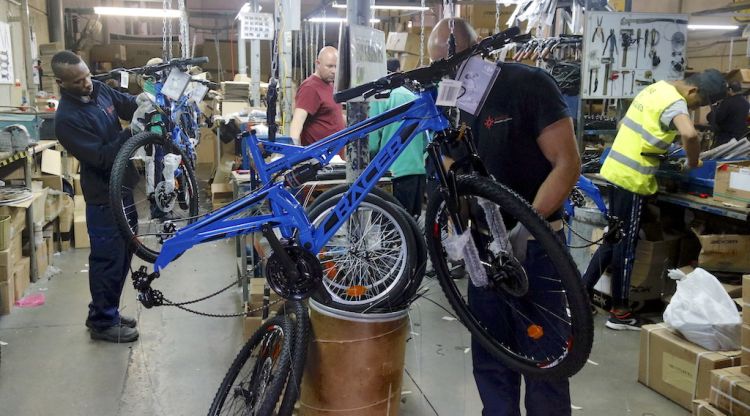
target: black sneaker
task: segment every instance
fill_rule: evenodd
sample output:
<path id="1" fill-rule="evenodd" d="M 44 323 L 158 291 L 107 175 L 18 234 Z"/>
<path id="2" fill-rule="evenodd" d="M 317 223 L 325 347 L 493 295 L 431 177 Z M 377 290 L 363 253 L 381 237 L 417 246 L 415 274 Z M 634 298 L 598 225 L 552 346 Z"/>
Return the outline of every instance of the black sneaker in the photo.
<path id="1" fill-rule="evenodd" d="M 643 323 L 638 319 L 633 316 L 632 313 L 627 313 L 619 315 L 613 314 L 615 313 L 611 313 L 605 325 L 607 328 L 615 330 L 630 330 L 639 331 Z"/>
<path id="2" fill-rule="evenodd" d="M 90 335 L 91 339 L 115 343 L 125 343 L 137 341 L 139 334 L 137 330 L 123 325 L 115 325 L 105 329 L 98 329 L 90 328 Z"/>

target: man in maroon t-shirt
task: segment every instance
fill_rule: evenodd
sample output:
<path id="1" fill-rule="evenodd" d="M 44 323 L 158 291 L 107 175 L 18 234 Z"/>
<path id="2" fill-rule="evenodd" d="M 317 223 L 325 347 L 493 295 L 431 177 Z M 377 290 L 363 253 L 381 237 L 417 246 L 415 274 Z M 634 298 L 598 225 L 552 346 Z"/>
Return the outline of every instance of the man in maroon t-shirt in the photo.
<path id="1" fill-rule="evenodd" d="M 296 144 L 309 145 L 316 141 L 326 137 L 345 128 L 345 122 L 341 105 L 335 102 L 333 98 L 333 84 L 337 67 L 338 53 L 336 49 L 330 46 L 326 46 L 320 50 L 315 64 L 315 72 L 301 83 L 295 97 L 295 107 L 290 128 L 290 135 Z"/>

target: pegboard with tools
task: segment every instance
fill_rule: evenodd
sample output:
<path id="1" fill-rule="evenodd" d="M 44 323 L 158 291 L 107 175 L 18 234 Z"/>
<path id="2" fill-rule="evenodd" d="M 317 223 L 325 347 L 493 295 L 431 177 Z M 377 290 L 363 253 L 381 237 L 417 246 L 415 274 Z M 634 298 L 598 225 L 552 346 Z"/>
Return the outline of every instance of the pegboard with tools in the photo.
<path id="1" fill-rule="evenodd" d="M 582 97 L 586 99 L 599 98 L 632 98 L 646 86 L 656 81 L 683 79 L 686 65 L 685 53 L 688 16 L 683 14 L 630 13 L 592 12 L 587 16 L 584 43 Z"/>

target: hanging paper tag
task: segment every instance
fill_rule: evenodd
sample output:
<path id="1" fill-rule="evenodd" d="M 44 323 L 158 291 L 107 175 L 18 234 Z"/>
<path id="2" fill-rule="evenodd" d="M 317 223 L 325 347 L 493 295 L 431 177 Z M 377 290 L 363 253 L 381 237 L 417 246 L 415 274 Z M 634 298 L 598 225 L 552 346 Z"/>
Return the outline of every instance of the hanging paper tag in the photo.
<path id="1" fill-rule="evenodd" d="M 501 69 L 494 63 L 486 61 L 480 57 L 476 56 L 464 62 L 460 69 L 456 78 L 463 84 L 464 92 L 459 96 L 457 106 L 462 110 L 476 116 L 482 107 Z"/>
<path id="2" fill-rule="evenodd" d="M 456 80 L 444 79 L 439 83 L 436 104 L 438 106 L 455 107 L 459 96 L 462 92 L 462 83 Z"/>
<path id="3" fill-rule="evenodd" d="M 124 89 L 127 89 L 129 85 L 129 73 L 124 71 L 120 72 L 120 87 Z"/>

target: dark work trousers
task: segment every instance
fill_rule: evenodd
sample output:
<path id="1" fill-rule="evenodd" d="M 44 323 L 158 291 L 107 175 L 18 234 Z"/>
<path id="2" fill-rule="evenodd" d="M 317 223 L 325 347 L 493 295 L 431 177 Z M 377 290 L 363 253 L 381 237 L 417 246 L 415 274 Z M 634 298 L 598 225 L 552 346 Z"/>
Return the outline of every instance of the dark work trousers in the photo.
<path id="1" fill-rule="evenodd" d="M 89 305 L 89 312 L 87 324 L 96 329 L 104 329 L 119 323 L 119 302 L 128 273 L 133 253 L 117 227 L 110 206 L 87 204 L 86 209 L 86 217 L 91 249 L 89 257 L 89 285 L 92 299 Z M 131 226 L 137 226 L 137 213 L 133 209 L 129 219 Z"/>
<path id="2" fill-rule="evenodd" d="M 401 177 L 392 179 L 393 195 L 401 204 L 412 217 L 419 217 L 421 214 L 426 185 L 426 175 L 407 175 Z"/>
<path id="3" fill-rule="evenodd" d="M 623 238 L 615 244 L 602 244 L 594 254 L 583 276 L 584 282 L 590 294 L 607 266 L 611 266 L 613 308 L 629 308 L 629 294 L 631 277 L 640 226 L 640 222 L 643 206 L 643 196 L 631 192 L 613 185 L 610 188 L 609 213 L 622 221 L 623 233 Z"/>
<path id="4" fill-rule="evenodd" d="M 483 416 L 520 416 L 520 395 L 521 375 L 505 366 L 486 351 L 479 343 L 472 339 L 473 374 L 483 405 Z M 486 326 L 496 338 L 502 342 L 514 345 L 517 352 L 519 343 L 531 344 L 530 338 L 525 335 L 527 329 L 524 325 L 518 325 L 520 312 L 533 319 L 535 312 L 528 302 L 518 302 L 507 295 L 499 294 L 494 291 L 476 287 L 469 283 L 469 305 L 474 315 Z M 529 296 L 533 297 L 535 303 L 561 316 L 565 314 L 563 301 L 559 294 L 561 290 L 556 269 L 540 245 L 535 240 L 529 240 L 527 248 L 527 257 L 523 265 L 529 278 Z M 571 414 L 569 379 L 551 381 L 529 378 L 525 378 L 525 407 L 527 416 L 567 416 Z M 522 350 L 532 354 L 541 354 L 552 349 L 536 348 L 532 345 L 523 345 Z M 548 322 L 549 314 L 542 317 L 537 315 L 537 319 Z M 559 327 L 557 331 L 544 331 L 562 333 L 570 331 Z M 561 231 L 560 238 L 564 237 Z"/>

